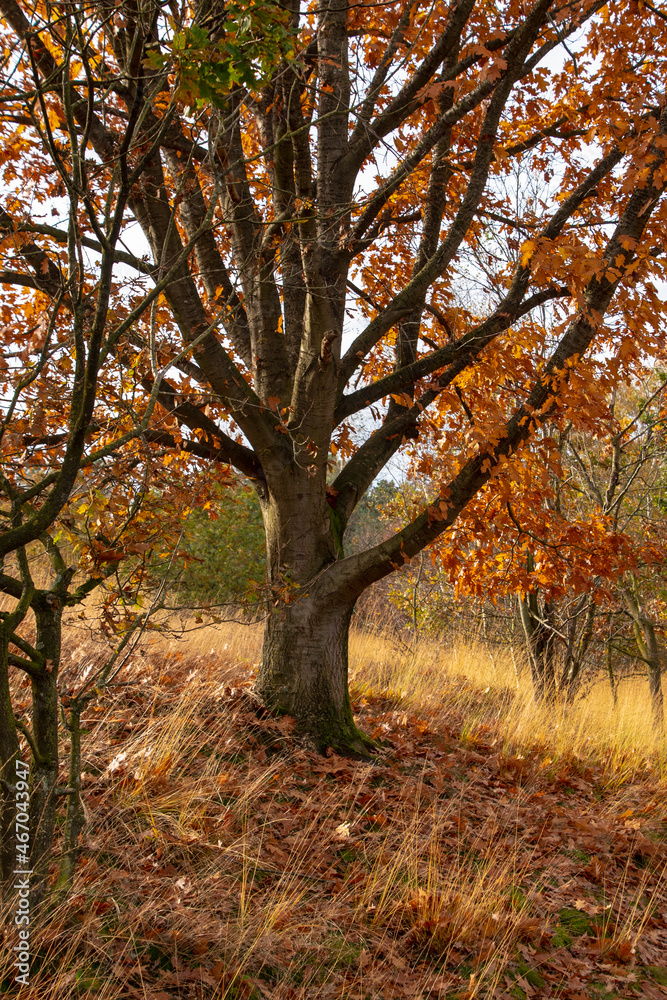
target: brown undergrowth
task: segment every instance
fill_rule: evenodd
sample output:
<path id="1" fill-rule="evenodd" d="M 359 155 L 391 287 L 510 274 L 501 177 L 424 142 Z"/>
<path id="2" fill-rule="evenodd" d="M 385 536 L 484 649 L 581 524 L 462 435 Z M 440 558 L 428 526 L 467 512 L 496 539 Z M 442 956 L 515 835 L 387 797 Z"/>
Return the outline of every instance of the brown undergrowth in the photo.
<path id="1" fill-rule="evenodd" d="M 75 882 L 67 900 L 32 928 L 32 981 L 15 994 L 30 1000 L 77 998 L 276 1000 L 510 997 L 615 998 L 667 996 L 667 804 L 659 750 L 592 739 L 554 742 L 516 723 L 523 711 L 520 684 L 492 687 L 480 663 L 481 685 L 441 668 L 437 698 L 431 681 L 422 699 L 415 673 L 412 696 L 401 686 L 416 669 L 414 652 L 392 660 L 388 652 L 357 664 L 353 685 L 357 723 L 383 745 L 375 764 L 314 756 L 293 743 L 289 719 L 277 720 L 259 711 L 250 693 L 258 633 L 229 628 L 224 641 L 194 632 L 196 642 L 143 647 L 126 667 L 122 685 L 103 693 L 86 717 L 84 793 L 87 821 Z M 7 994 L 14 994 L 10 957 L 0 966 Z M 86 643 L 71 646 L 70 658 L 99 655 Z"/>

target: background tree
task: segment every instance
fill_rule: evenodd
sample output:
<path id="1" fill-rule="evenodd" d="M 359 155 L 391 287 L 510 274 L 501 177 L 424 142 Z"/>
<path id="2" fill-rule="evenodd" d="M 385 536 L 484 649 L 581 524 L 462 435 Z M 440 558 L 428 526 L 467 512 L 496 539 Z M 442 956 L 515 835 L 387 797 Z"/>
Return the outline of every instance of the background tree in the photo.
<path id="1" fill-rule="evenodd" d="M 162 544 L 161 562 L 154 561 L 152 569 L 157 579 L 166 578 L 173 595 L 172 603 L 202 610 L 224 609 L 226 615 L 236 609 L 239 614 L 263 612 L 265 597 L 265 545 L 261 512 L 255 491 L 249 485 L 241 483 L 230 489 L 228 480 L 216 481 L 210 476 L 207 482 L 199 484 L 200 502 L 183 522 L 182 537 L 175 554 Z"/>
<path id="2" fill-rule="evenodd" d="M 474 596 L 500 602 L 517 594 L 536 698 L 573 700 L 587 671 L 606 669 L 614 689 L 620 672 L 612 664 L 642 661 L 648 673 L 657 733 L 663 729 L 661 677 L 664 661 L 661 638 L 664 595 L 665 548 L 663 499 L 665 466 L 664 417 L 664 375 L 647 371 L 642 384 L 618 388 L 608 401 L 606 416 L 599 421 L 596 436 L 575 431 L 570 423 L 560 428 L 546 425 L 513 468 L 515 486 L 511 500 L 502 484 L 490 484 L 467 509 L 454 532 L 434 549 L 435 565 L 456 586 L 459 598 Z"/>
<path id="3" fill-rule="evenodd" d="M 664 733 L 664 710 L 661 678 L 665 663 L 664 640 L 658 635 L 664 628 L 660 620 L 664 615 L 664 588 L 666 528 L 663 499 L 665 475 L 665 380 L 663 372 L 658 372 L 644 384 L 627 393 L 618 393 L 611 402 L 612 422 L 605 447 L 598 449 L 585 440 L 569 440 L 567 445 L 573 478 L 582 497 L 609 519 L 612 533 L 629 539 L 629 557 L 613 581 L 615 597 L 629 620 L 632 646 L 647 671 L 656 733 Z M 616 643 L 608 640 L 609 652 L 622 644 L 617 637 Z M 570 673 L 567 679 L 570 684 L 577 678 Z"/>
<path id="4" fill-rule="evenodd" d="M 149 329 L 129 328 L 117 355 L 127 372 L 169 412 L 174 446 L 198 447 L 238 468 L 258 491 L 266 534 L 268 583 L 280 597 L 269 616 L 257 689 L 268 707 L 293 714 L 314 745 L 363 754 L 369 743 L 354 727 L 347 686 L 347 631 L 359 594 L 445 533 L 490 479 L 509 484 L 515 454 L 542 423 L 557 413 L 593 424 L 601 411 L 596 397 L 622 376 L 635 358 L 660 343 L 662 303 L 655 289 L 665 222 L 667 120 L 664 90 L 667 25 L 658 11 L 632 3 L 505 3 L 499 9 L 471 0 L 422 9 L 410 3 L 354 4 L 333 0 L 318 6 L 250 4 L 239 19 L 214 1 L 167 10 L 156 3 L 35 10 L 12 0 L 0 2 L 15 60 L 5 94 L 5 125 L 20 121 L 41 150 L 40 169 L 52 184 L 68 156 L 52 138 L 67 112 L 90 144 L 102 177 L 120 148 L 130 151 L 132 175 L 124 224 L 137 223 L 147 244 L 122 259 L 160 293 Z M 341 544 L 351 513 L 395 453 L 412 448 L 433 419 L 441 430 L 437 489 L 423 510 L 390 538 L 346 558 Z M 527 200 L 520 218 L 501 183 L 521 156 L 554 183 L 550 198 Z M 96 233 L 104 217 L 100 200 L 88 198 L 86 224 Z M 493 253 L 493 232 L 515 245 L 510 261 Z M 347 461 L 332 483 L 326 481 L 331 452 Z M 458 294 L 481 259 L 473 281 L 484 295 Z M 355 326 L 346 327 L 350 290 L 357 303 Z M 369 410 L 377 420 L 369 433 L 358 417 Z M 154 389 L 162 365 L 169 376 Z M 539 311 L 552 302 L 553 319 Z"/>

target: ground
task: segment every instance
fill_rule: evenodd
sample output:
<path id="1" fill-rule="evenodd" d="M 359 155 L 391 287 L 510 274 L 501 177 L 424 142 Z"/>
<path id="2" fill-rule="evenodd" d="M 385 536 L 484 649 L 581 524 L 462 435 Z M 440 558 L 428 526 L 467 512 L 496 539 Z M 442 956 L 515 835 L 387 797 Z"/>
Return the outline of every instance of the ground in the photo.
<path id="1" fill-rule="evenodd" d="M 587 752 L 513 740 L 502 720 L 513 697 L 504 689 L 480 688 L 455 673 L 448 676 L 440 697 L 420 706 L 386 684 L 353 684 L 356 723 L 383 746 L 373 764 L 311 754 L 293 742 L 290 719 L 277 720 L 260 712 L 249 694 L 253 670 L 215 652 L 147 652 L 137 658 L 124 686 L 105 693 L 88 715 L 84 787 L 88 822 L 74 886 L 68 899 L 34 929 L 32 981 L 20 998 L 99 998 L 271 1000 L 360 1000 L 558 997 L 567 1000 L 667 997 L 667 787 L 659 754 L 594 746 Z M 13 993 L 7 964 L 3 987 Z"/>

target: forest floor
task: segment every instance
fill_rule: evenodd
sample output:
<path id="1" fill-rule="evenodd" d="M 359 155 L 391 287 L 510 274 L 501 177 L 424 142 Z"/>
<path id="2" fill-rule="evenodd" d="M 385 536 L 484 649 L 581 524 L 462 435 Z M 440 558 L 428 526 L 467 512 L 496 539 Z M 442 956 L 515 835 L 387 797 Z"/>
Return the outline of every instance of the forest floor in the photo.
<path id="1" fill-rule="evenodd" d="M 478 652 L 468 653 L 466 670 L 438 670 L 437 649 L 427 666 L 410 657 L 417 695 L 409 696 L 384 645 L 371 637 L 361 650 L 368 669 L 353 673 L 354 710 L 359 726 L 383 744 L 373 764 L 310 754 L 290 739 L 290 722 L 259 714 L 251 697 L 252 662 L 239 666 L 238 647 L 253 661 L 257 637 L 207 650 L 200 645 L 148 648 L 135 656 L 120 687 L 106 691 L 88 713 L 84 750 L 84 794 L 88 820 L 74 884 L 66 902 L 32 928 L 31 984 L 15 994 L 23 1000 L 218 998 L 222 1000 L 367 1000 L 556 997 L 566 1000 L 667 997 L 667 786 L 664 747 L 633 745 L 631 738 L 570 729 L 553 716 L 531 726 L 518 721 L 537 718 L 517 684 L 514 691 L 493 656 L 473 683 L 469 678 Z M 0 962 L 6 995 L 15 995 L 8 952 Z"/>

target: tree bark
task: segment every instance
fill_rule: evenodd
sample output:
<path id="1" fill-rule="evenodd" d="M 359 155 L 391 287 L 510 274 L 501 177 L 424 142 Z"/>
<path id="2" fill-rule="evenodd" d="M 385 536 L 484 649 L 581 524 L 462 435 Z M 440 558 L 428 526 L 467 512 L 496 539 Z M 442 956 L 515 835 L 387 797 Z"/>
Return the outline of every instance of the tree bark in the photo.
<path id="1" fill-rule="evenodd" d="M 664 703 L 662 687 L 661 668 L 661 657 L 654 657 L 648 664 L 649 682 L 649 686 L 652 708 L 653 719 L 656 735 L 660 736 L 664 736 L 665 731 L 664 714 Z"/>
<path id="2" fill-rule="evenodd" d="M 358 730 L 354 722 L 348 688 L 348 637 L 353 605 L 345 603 L 332 604 L 320 598 L 307 595 L 273 612 L 267 621 L 260 668 L 256 685 L 257 693 L 268 708 L 291 715 L 297 722 L 297 731 L 315 751 L 323 753 L 329 748 L 342 755 L 366 758 L 375 744 Z"/>
<path id="3" fill-rule="evenodd" d="M 655 731 L 658 736 L 664 735 L 664 709 L 661 674 L 662 660 L 660 653 L 653 623 L 645 619 L 633 623 L 633 628 L 640 654 L 646 666 L 648 674 L 650 698 Z"/>
<path id="4" fill-rule="evenodd" d="M 632 576 L 632 588 L 627 588 L 622 592 L 633 623 L 633 631 L 640 656 L 647 668 L 652 712 L 655 732 L 657 736 L 663 736 L 665 731 L 663 694 L 662 687 L 662 668 L 663 656 L 659 646 L 653 622 L 643 614 L 640 602 L 637 578 Z"/>
<path id="5" fill-rule="evenodd" d="M 324 489 L 318 498 L 306 471 L 301 477 L 291 474 L 261 499 L 267 540 L 267 570 L 272 591 L 265 630 L 261 664 L 256 683 L 256 692 L 268 709 L 295 717 L 298 731 L 309 745 L 321 753 L 330 748 L 340 754 L 367 757 L 374 744 L 357 729 L 353 719 L 348 687 L 348 639 L 351 618 L 358 594 L 345 588 L 344 578 L 331 587 L 331 569 L 343 554 L 335 509 L 325 500 Z"/>
<path id="6" fill-rule="evenodd" d="M 53 594 L 49 594 L 35 608 L 37 632 L 35 648 L 45 656 L 45 667 L 32 678 L 32 732 L 37 755 L 31 768 L 31 814 L 31 866 L 33 873 L 31 887 L 31 906 L 37 907 L 45 895 L 55 827 L 57 800 L 55 793 L 58 775 L 58 702 L 57 679 L 60 660 L 62 608 L 60 601 Z"/>
<path id="7" fill-rule="evenodd" d="M 607 672 L 609 679 L 613 702 L 614 709 L 616 709 L 618 705 L 618 682 L 614 673 L 613 658 L 612 653 L 613 651 L 611 638 L 608 638 L 606 645 L 606 662 Z"/>
<path id="8" fill-rule="evenodd" d="M 554 634 L 548 623 L 549 609 L 546 603 L 543 613 L 539 612 L 537 596 L 531 593 L 524 599 L 519 596 L 519 607 L 529 658 L 533 691 L 536 702 L 554 703 L 556 692 L 554 657 Z"/>
<path id="9" fill-rule="evenodd" d="M 573 703 L 581 684 L 581 679 L 586 656 L 593 638 L 593 634 L 596 612 L 595 601 L 591 595 L 583 594 L 578 601 L 575 611 L 571 618 L 569 629 L 568 643 L 565 653 L 565 662 L 561 675 L 559 689 L 565 702 L 569 704 Z M 579 620 L 583 615 L 583 623 L 578 639 L 576 634 Z"/>
<path id="10" fill-rule="evenodd" d="M 69 791 L 63 836 L 62 850 L 56 886 L 60 899 L 65 896 L 72 882 L 79 850 L 79 836 L 85 824 L 85 815 L 81 798 L 81 735 L 80 720 L 83 704 L 74 698 L 69 705 L 67 725 L 71 741 L 69 775 Z"/>
<path id="11" fill-rule="evenodd" d="M 0 857 L 3 903 L 11 889 L 17 854 L 16 847 L 16 763 L 20 758 L 18 730 L 12 704 L 9 675 L 10 655 L 9 649 L 14 629 L 24 620 L 34 592 L 24 579 L 23 585 L 16 583 L 16 591 L 7 591 L 18 600 L 13 610 L 0 614 L 0 783 L 2 808 L 0 816 Z M 27 568 L 25 550 L 18 550 L 17 557 L 23 571 Z"/>
<path id="12" fill-rule="evenodd" d="M 9 638 L 4 627 L 0 625 L 0 780 L 2 808 L 0 815 L 0 872 L 3 891 L 3 895 L 10 883 L 16 860 L 15 839 L 15 809 L 16 761 L 19 757 L 19 744 L 12 706 L 9 684 L 8 657 Z"/>

